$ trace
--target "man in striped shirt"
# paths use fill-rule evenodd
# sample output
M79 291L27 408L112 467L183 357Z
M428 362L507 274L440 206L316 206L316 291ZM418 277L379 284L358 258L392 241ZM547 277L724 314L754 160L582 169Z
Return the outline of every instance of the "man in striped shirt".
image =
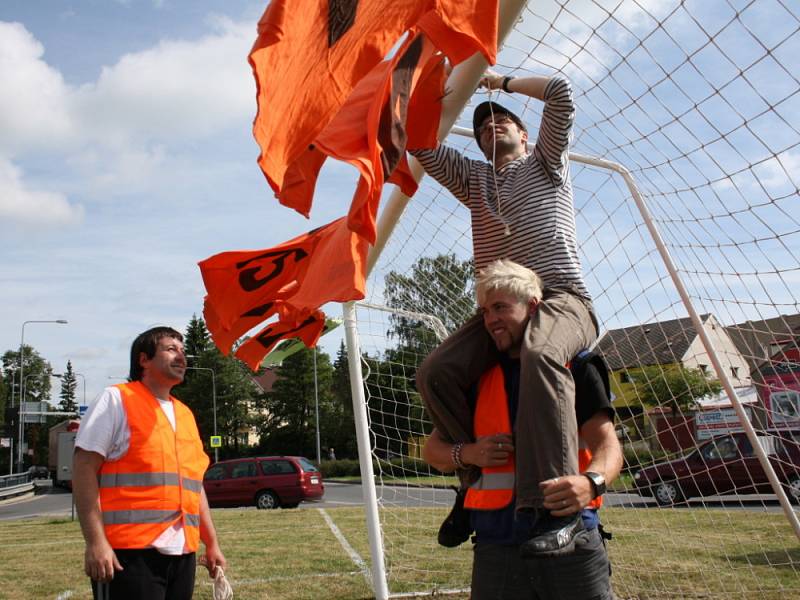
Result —
M487 71L480 84L484 87L523 94L544 102L540 127L532 152L528 152L528 130L519 117L495 102L483 102L472 115L476 142L489 162L468 159L455 150L442 145L413 153L427 172L470 210L476 271L497 259L508 259L534 270L547 286L540 307L527 326L521 356L520 402L516 420L517 473L515 494L517 510L535 511L537 524L532 539L521 548L529 556L553 556L573 552L575 535L581 528L580 517L554 517L544 508L542 487L557 477L577 474L578 439L575 412L575 386L567 363L596 340L598 326L580 268L568 155L575 110L570 82L561 76L513 78ZM418 387L436 428L452 443L470 442L472 422L467 392L487 368L498 360L497 349L477 314L428 356L417 373ZM476 472L461 470L462 486L477 478ZM491 332L496 339L508 332Z

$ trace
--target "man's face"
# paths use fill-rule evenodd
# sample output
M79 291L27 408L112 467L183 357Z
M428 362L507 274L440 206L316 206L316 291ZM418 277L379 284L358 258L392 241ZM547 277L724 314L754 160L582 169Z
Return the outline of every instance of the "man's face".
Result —
M500 352L506 352L513 358L518 357L526 327L530 316L538 304L535 300L528 303L521 302L516 296L501 290L494 290L488 293L481 307L485 326Z
M183 343L179 339L168 337L163 337L158 341L154 356L148 359L145 353L140 353L140 363L144 370L145 375L156 378L172 385L176 385L182 382L186 369L186 360Z
M520 129L518 125L507 115L503 113L496 113L485 118L479 129L480 137L480 145L484 149L487 156L491 158L493 145L496 146L497 151L506 151L510 149L517 149L524 151L527 140L527 133Z

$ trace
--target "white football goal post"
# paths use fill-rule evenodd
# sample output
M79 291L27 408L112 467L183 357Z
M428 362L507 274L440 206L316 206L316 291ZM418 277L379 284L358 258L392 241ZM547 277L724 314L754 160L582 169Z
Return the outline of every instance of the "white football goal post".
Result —
M800 82L800 6L781 0L695 2L642 0L501 0L501 34L507 31L496 70L514 75L564 73L572 81L577 108L571 163L581 261L602 329L598 346L611 367L619 436L626 452L625 470L608 495L601 519L614 536L609 545L615 592L621 598L786 598L800 595L800 526L792 502L800 500L800 315L796 290L800 282ZM415 368L426 354L474 310L470 272L471 246L469 213L445 190L426 178L411 202L394 190L383 200L378 241L369 258L368 296L363 303L343 306L371 553L370 568L376 598L468 593L471 560L470 543L453 550L436 546L436 530L452 504L451 480L421 463L419 449L431 427L414 386ZM470 112L487 94L473 91L486 65L475 56L452 72L440 135L468 156L482 159L471 139ZM520 115L535 135L541 103L518 95L492 97ZM668 477L667 461L685 459L701 466L688 475ZM642 488L642 471L659 468L662 480ZM719 457L724 439L735 445L733 457Z

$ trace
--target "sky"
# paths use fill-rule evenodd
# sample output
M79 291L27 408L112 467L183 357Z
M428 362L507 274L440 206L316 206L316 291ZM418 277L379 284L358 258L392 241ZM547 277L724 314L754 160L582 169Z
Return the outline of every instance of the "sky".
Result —
M250 133L255 111L255 85L246 59L266 3L241 0L78 0L74 1L4 0L0 5L0 310L0 351L19 348L24 321L66 319L67 325L30 323L24 327L24 341L51 363L55 372L62 372L68 359L85 378L88 399L128 371L128 352L134 336L151 326L165 324L183 331L194 313L201 317L204 290L197 262L221 251L270 247L344 214L350 199L329 191L356 180L345 166L326 169L311 221L278 205L257 165L258 148ZM322 347L335 353L340 337Z
M130 342L142 330L161 324L184 330L193 315L201 316L204 290L197 262L222 251L271 247L346 214L356 179L353 168L329 160L323 170L310 221L278 204L257 165L258 149L250 131L256 111L255 85L246 59L267 0L1 0L0 17L0 352L19 348L24 322L66 319L68 324L28 323L23 338L61 373L69 359L85 380L88 399L127 374ZM800 51L800 15L791 1L537 0L529 5L501 53L498 70L518 75L563 72L572 80L578 107L573 151L620 162L636 180L700 312L714 312L724 324L799 312L796 290L800 279L800 176L800 88L795 59ZM620 177L582 166L572 166L581 260L604 329L685 315ZM368 299L379 303L383 277L390 268L404 271L415 257L449 251L469 257L469 218L451 197L424 183L406 212L369 283ZM540 115L540 103L514 95L500 98L532 125ZM322 339L321 349L333 355L342 338L342 327ZM380 351L388 325L376 320L376 348ZM340 306L327 305L328 316L341 317ZM470 141L455 142L475 159Z

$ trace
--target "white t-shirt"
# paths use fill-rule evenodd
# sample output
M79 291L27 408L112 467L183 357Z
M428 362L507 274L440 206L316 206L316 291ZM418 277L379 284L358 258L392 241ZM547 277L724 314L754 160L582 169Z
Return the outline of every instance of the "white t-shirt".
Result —
M107 388L89 405L85 414L82 418L75 440L75 446L87 451L95 452L101 455L108 461L117 461L126 454L130 443L130 431L119 388L113 386ZM163 532L150 546L162 553L169 555L178 555L186 553L185 546L185 536L182 521L178 522ZM174 406L170 399L165 400L158 398L157 400L174 430L176 426Z

